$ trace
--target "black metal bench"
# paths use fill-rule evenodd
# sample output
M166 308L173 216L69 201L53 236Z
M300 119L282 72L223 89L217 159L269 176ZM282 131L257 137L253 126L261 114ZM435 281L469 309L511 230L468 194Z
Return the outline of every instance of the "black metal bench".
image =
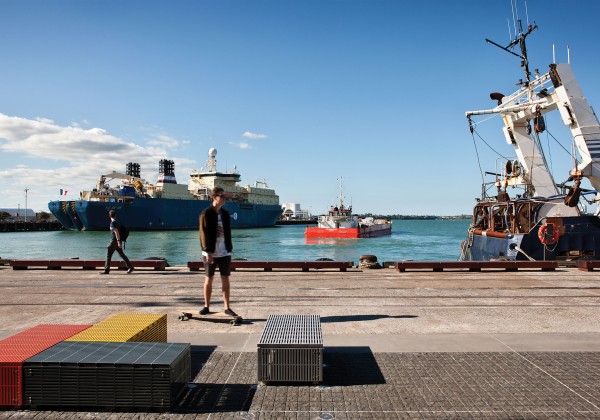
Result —
M44 267L48 269L53 269L58 270L64 267L77 268L81 268L85 270L93 270L97 268L104 268L105 260L61 259L15 259L10 261L10 266L15 270L24 270L30 267ZM136 269L145 268L151 268L155 270L165 270L167 264L167 260L157 259L150 260L130 260L132 264ZM122 270L127 270L125 262L121 260L112 260L110 267Z
M516 271L520 269L540 269L544 271L554 271L558 266L558 261L403 261L401 262L395 262L394 266L398 271L403 272L408 270L427 269L437 272L445 270L457 270L480 271L483 269L491 269L511 271Z
M265 271L271 271L274 269L300 269L303 271L309 271L309 269L337 269L340 271L345 271L353 266L353 261L258 261L232 260L232 270L241 269L262 269ZM204 268L204 264L203 261L189 261L187 265L190 271L198 271Z

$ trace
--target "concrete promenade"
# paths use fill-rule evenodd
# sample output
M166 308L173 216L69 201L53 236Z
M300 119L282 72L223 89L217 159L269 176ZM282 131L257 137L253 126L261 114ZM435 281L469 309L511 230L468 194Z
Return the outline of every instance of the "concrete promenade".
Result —
M203 273L193 273L182 267L172 267L163 272L138 270L128 276L124 271L113 271L107 276L81 269L13 271L10 267L0 265L0 339L40 324L93 324L119 312L168 313L169 341L193 343L193 383L183 394L176 409L169 413L82 412L70 411L0 411L0 419L34 418L109 419L165 418L200 419L304 419L517 418L600 418L600 273L561 268L552 272L537 270L512 272L500 271L412 271L400 273L392 269L335 271L237 271L232 274L232 308L246 320L242 326L196 320L178 321L177 309L200 308ZM265 385L257 383L256 344L269 314L320 314L325 346L324 382L320 385ZM215 281L213 311L222 309L218 275Z

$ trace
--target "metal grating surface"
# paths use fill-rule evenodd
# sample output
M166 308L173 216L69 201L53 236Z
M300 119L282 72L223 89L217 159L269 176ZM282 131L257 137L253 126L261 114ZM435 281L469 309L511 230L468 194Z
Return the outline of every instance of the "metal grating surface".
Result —
M258 349L258 377L260 382L310 382L317 383L323 381L323 353L322 349L304 349L295 347L287 349L283 348L267 349Z
M319 315L269 315L258 345L257 355L258 359L258 382L310 382L317 383L323 381L323 341Z
M323 341L319 315L269 315L264 329L258 344L261 347L265 346L272 347L282 346L285 347L322 347Z
M167 342L167 314L137 313L120 313L110 317L95 325L83 332L72 337L68 341L113 342Z
M0 406L21 406L23 401L22 398L22 365L23 361L41 352L63 340L90 327L90 325L72 325L50 324L41 324L4 339L0 341Z
M23 362L24 396L23 403L33 406L56 406L134 409L138 408L168 410L175 404L177 396L191 377L191 346L187 343L109 342L69 342L65 341Z

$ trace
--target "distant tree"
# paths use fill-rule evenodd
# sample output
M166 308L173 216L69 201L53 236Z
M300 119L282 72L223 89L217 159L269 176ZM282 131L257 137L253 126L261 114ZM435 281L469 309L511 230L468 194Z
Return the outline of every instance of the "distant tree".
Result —
M50 213L44 211L40 211L37 215L37 217L39 220L46 221L51 217Z
M9 217L10 217L10 213L3 211L1 211L0 214L0 220L3 220Z

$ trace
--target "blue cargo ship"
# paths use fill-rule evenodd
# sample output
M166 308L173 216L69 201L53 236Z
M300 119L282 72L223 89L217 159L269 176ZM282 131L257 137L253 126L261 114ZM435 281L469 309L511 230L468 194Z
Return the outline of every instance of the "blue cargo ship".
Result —
M278 195L264 183L256 182L254 186L240 186L241 176L235 169L231 172L218 172L216 168L216 149L209 149L207 169L190 173L189 185L177 184L175 176L173 160L163 160L159 161L159 176L156 184L150 184L140 177L140 166L136 163L127 163L125 174L114 172L100 176L97 187L90 191L81 191L79 200L65 200L51 201L48 205L49 209L66 230L106 230L109 226L108 210L116 210L120 221L133 230L178 230L198 228L200 212L211 204L210 193L213 187L218 186L223 188L228 198L225 208L231 213L233 228L265 227L275 225L282 212ZM117 186L111 187L109 183L117 179Z

